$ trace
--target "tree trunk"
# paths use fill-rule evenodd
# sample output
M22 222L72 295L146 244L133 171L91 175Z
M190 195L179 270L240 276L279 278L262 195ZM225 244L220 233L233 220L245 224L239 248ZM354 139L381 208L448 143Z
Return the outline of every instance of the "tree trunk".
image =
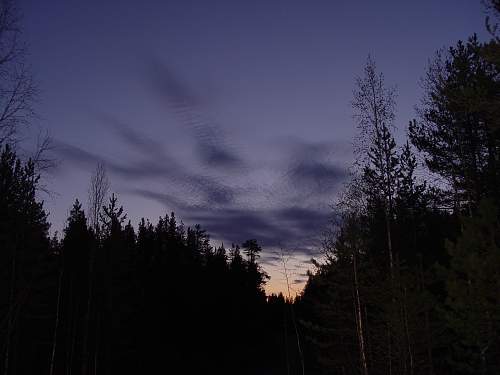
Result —
M63 272L63 267L60 272L58 285L58 289L56 309L56 315L54 331L53 340L52 350L51 355L49 375L53 375L54 371L55 359L57 344L57 334L59 326L59 316L61 300L61 295Z
M360 298L358 277L357 276L357 260L356 249L353 255L353 270L355 293L355 306L356 322L358 337L359 348L360 352L361 369L362 375L368 375L367 358L365 348L365 337L363 329L363 323Z
M290 375L290 365L289 361L288 344L288 336L286 318L286 301L284 307L284 322L283 326L284 330L284 336L285 352L285 356L287 372L287 375Z
M430 326L429 313L426 309L424 313L425 329L426 343L427 349L427 353L429 364L429 374L434 375L434 369L433 362L431 333ZM425 289L425 285L423 267L423 261L422 256L423 255L419 254L419 280L420 280L419 284L421 293Z
M87 304L86 309L84 320L83 334L82 343L82 375L87 375L88 368L89 354L88 341L90 325L91 304L92 300L92 285L93 279L94 257L94 249L92 246L91 253L89 259L89 264L88 287Z
M11 280L9 294L9 305L7 319L8 319L4 357L4 367L3 371L4 375L8 375L11 346L11 341L12 333L14 326L14 317L15 313L14 308L15 297L16 283L16 266L17 250L16 239L13 249L13 254L11 264Z
M408 315L406 303L406 288L404 288L403 291L403 313L404 321L407 346L409 358L410 364L409 362L410 375L413 375L414 371L414 364L413 353L411 343L411 339L409 331L408 322Z
M305 367L303 354L300 342L300 339L297 325L293 308L293 304L290 304L292 322L293 324L296 337L297 347L299 353L299 357L301 364L302 375L305 375Z

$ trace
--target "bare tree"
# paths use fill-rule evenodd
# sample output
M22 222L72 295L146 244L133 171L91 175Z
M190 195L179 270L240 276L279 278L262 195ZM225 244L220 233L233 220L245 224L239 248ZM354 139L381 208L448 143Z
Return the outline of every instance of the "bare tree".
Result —
M100 227L99 222L101 211L109 190L110 184L107 175L105 167L103 163L98 163L94 172L91 178L88 194L88 216L90 224L98 241L100 234ZM87 303L84 321L83 348L83 357L82 374L86 375L89 363L89 345L88 345L90 325L90 318L93 294L93 275L96 252L95 246L90 252L89 267L88 292Z
M285 279L287 287L287 291L288 303L290 307L290 311L292 323L294 328L294 333L296 338L297 348L301 365L302 375L305 375L305 370L304 359L296 318L293 304L293 300L291 292L290 279L290 270L288 266L288 263L292 257L291 253L289 251L287 252L281 247L278 256L279 256L283 269L282 273ZM287 369L289 373L288 353L287 353ZM285 325L285 335L287 333Z
M383 74L377 72L374 60L369 55L364 70L364 76L357 78L352 105L359 133L357 138L355 151L357 155L355 167L364 180L366 193L375 198L382 206L385 218L385 227L387 242L387 249L391 282L392 305L396 309L396 298L395 265L398 261L394 254L392 234L392 224L394 216L394 199L396 191L397 167L398 161L395 152L396 144L392 135L394 129L395 109L395 89L386 86ZM388 374L392 374L393 333L388 328ZM358 330L362 333L362 326L358 325ZM367 373L366 365L363 373ZM354 270L356 274L357 266L355 265ZM360 325L361 320L357 319Z
M98 163L98 164L92 176L88 192L88 208L90 225L96 235L99 233L99 214L101 213L102 207L107 196L110 186L104 163Z
M31 159L33 162L37 173L42 173L47 171L55 167L57 163L57 161L49 156L53 150L53 146L52 139L48 131L39 130L40 131L37 137L36 148L34 152L31 157Z
M21 38L21 19L14 0L0 0L0 144L8 143L14 146L22 140L20 134L22 130L29 126L35 115L33 107L37 96L37 88L32 76L30 68L26 62L26 47ZM36 151L30 155L38 174L43 174L54 167L56 162L48 156L52 147L51 139L48 133L40 131L37 138ZM45 185L39 185L38 189L44 192L49 193Z
M358 164L367 162L368 155L371 145L373 145L379 137L383 126L385 126L390 130L394 130L395 108L395 103L396 93L394 88L386 86L383 74L377 72L376 64L372 57L368 56L364 71L364 76L356 78L356 88L353 93L353 99L351 103L354 110L353 116L357 123L358 133L355 141L355 150Z
M52 152L54 147L52 141L52 139L48 131L40 130L36 139L36 148L29 156L29 158L32 162L37 175L40 179L36 189L50 196L55 192L49 189L46 178L49 174L58 164L58 160L54 157Z
M358 277L358 249L356 245L355 246L352 257L353 273L353 277L355 296L354 302L355 308L355 315L356 327L358 338L359 349L360 355L360 361L362 370L362 374L368 375L368 371L366 349L366 341L363 323L362 310L360 294L360 289Z
M354 92L354 97L352 105L359 132L355 150L357 154L357 167L363 170L361 174L367 175L365 171L369 171L375 183L371 186L372 192L378 195L384 207L385 215L388 253L391 276L393 276L394 266L391 226L393 214L393 202L396 182L395 175L396 167L394 153L395 143L391 133L394 128L395 91L385 85L383 74L377 72L375 63L369 55L365 68L363 77L357 78L356 82L357 88Z
M64 267L61 267L60 272L59 270L58 287L57 295L56 314L53 337L53 341L51 353L50 362L49 375L54 375L55 357L56 353L58 336L57 334L59 329L60 317L60 309L62 293L62 278L63 280Z
M0 0L0 143L15 143L17 139L17 135L21 127L28 125L34 115L33 106L37 90L35 85L29 68L25 62L25 47L20 38L21 33L19 13L12 0Z
M33 104L36 94L36 88L29 70L25 63L25 49L20 40L20 18L12 0L0 0L0 145L7 143L15 145L19 128L28 124L34 115ZM15 296L16 270L16 252L12 258L12 272L9 302L9 311L7 317L7 330L3 371L5 375L9 370L9 354L11 350L11 335L19 309L21 305ZM44 148L47 148L49 143L45 143ZM43 150L37 155L41 157ZM14 247L15 249L17 242L16 238Z

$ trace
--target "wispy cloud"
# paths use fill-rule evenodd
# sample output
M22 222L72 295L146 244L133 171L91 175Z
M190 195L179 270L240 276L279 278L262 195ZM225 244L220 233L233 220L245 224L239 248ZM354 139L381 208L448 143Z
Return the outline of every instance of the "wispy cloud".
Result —
M151 78L160 97L174 113L190 137L184 147L196 150L194 160L172 152L161 138L148 136L138 124L130 124L108 114L99 114L96 120L105 125L104 129L114 136L127 151L116 158L104 157L106 150L98 154L62 141L56 141L56 151L63 161L91 172L98 162L104 162L112 178L117 178L122 192L153 201L175 212L189 224L201 224L214 238L228 242L240 243L249 238L256 238L267 248L283 247L308 256L315 255L320 242L321 235L332 214L330 204L340 183L346 178L346 172L334 159L335 144L324 142L307 142L296 139L278 139L269 147L274 157L267 161L264 154L258 162L231 145L222 129L204 116L202 106L203 101L188 88L184 81L163 64L156 63L151 70ZM277 261L268 253L262 260L271 264Z
M161 97L165 102L170 110L174 112L181 124L187 128L195 138L197 154L201 162L208 166L216 168L235 169L241 169L244 165L243 160L232 145L228 143L223 130L212 120L205 114L202 108L202 102L193 92L183 80L164 64L159 61L154 61L152 65L150 73L153 86Z

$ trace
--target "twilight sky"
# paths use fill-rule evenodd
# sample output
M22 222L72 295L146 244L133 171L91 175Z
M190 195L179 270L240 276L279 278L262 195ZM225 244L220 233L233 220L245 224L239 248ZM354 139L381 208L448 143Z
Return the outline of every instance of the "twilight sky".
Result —
M256 237L268 251L262 260L273 277L270 290L283 289L272 251L280 245L297 255L291 266L296 287L300 289L309 258L318 252L318 239L332 212L330 206L343 183L352 155L351 141L355 130L350 105L355 76L361 74L368 53L374 57L388 84L398 87L397 120L401 136L421 96L419 81L435 51L476 33L485 38L484 13L479 0L310 1L236 0L123 1L20 0L25 37L30 51L29 61L41 91L37 111L41 117L40 126L49 129L60 165L47 182L54 195L45 200L54 230L61 230L75 197L86 203L89 178L98 161L105 162L112 185L134 225L144 216L156 223L157 217L173 210L186 225L200 223L217 242L236 243Z

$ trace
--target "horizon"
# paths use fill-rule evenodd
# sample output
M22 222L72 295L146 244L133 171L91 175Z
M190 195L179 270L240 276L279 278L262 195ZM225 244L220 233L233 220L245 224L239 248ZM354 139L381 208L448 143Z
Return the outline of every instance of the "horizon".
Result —
M46 183L55 196L45 199L53 231L61 231L75 197L85 205L90 176L99 161L105 162L112 186L135 228L141 217L155 221L172 210L188 227L199 223L210 235L215 244L240 243L254 237L265 249L261 260L271 277L267 292L286 291L274 253L280 246L294 254L293 270L297 267L294 287L298 292L304 285L310 258L320 254L321 231L334 213L331 207L343 185L353 158L351 142L356 132L350 105L356 77L361 75L367 56L372 55L389 85L397 87L397 139L402 140L408 121L416 117L414 109L423 94L418 84L435 52L477 33L480 39L486 39L483 8L471 1L420 2L407 5L393 0L381 3L317 2L313 7L294 1L277 3L220 1L216 5L199 2L169 2L145 7L128 0L118 6L91 1L79 6L61 1L45 2L21 1L23 35L29 50L28 59L41 93L35 109L42 120L36 125L49 131L54 140L55 156L61 162Z

